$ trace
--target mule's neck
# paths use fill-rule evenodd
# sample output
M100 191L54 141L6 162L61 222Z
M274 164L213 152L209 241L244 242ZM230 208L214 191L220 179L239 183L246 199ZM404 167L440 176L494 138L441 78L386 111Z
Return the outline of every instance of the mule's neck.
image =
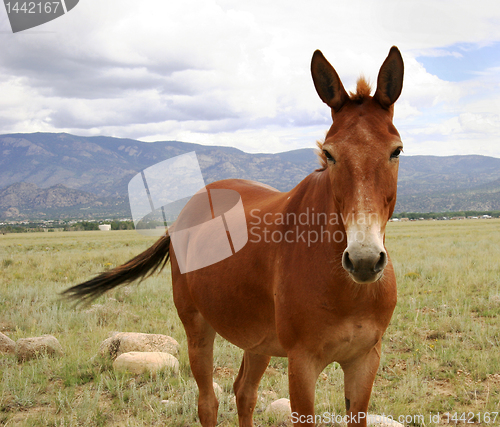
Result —
M286 201L285 212L295 214L301 226L310 230L314 230L319 233L326 233L330 234L331 247L336 249L336 251L342 252L346 246L346 235L342 216L335 202L330 177L327 170L319 170L312 173L305 178L293 189L286 194Z
M320 212L338 214L333 198L332 186L329 176L328 171L324 170L319 170L310 174L306 177L294 188L288 192L288 199L287 209L291 211L305 212L308 208L310 212L314 207L315 212Z

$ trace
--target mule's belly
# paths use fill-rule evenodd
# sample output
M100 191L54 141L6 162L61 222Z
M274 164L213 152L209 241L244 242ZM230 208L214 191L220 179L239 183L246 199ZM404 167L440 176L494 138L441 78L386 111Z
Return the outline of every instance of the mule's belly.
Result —
M279 343L275 323L275 314L273 302L258 292L251 292L242 284L228 282L226 288L222 290L219 282L218 292L212 291L214 283L209 280L202 283L195 283L197 295L193 298L197 308L204 318L215 330L221 336L240 348L261 354L276 356L285 356L286 353Z
M211 295L203 290L204 286L212 287L213 283L208 282L202 283L196 283L196 290L197 294L193 299L197 309L203 317L215 330L221 336L238 347L259 354L274 356L286 356L286 352L279 342L276 330L274 308L269 302L261 298L252 298L248 296L244 298L238 298L238 292L225 292L225 298L221 299L212 292Z

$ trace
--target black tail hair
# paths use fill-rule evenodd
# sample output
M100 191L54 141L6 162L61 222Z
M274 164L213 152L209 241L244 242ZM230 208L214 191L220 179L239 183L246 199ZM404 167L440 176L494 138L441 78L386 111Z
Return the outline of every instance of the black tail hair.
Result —
M109 271L103 273L88 281L67 289L61 293L63 298L75 301L78 303L88 304L108 291L118 286L128 284L138 279L142 280L150 276L160 268L160 272L164 268L170 257L170 237L167 233L159 239L154 245L124 264Z

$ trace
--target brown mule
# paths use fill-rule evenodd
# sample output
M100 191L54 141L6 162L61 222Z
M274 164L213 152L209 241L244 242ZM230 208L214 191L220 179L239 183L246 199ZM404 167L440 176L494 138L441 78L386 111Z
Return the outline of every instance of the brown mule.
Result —
M314 417L315 383L323 368L336 360L344 371L348 426L366 426L366 414L373 383L379 365L382 336L390 321L397 299L396 283L392 265L384 245L386 223L391 216L396 202L398 157L403 145L392 121L394 104L402 91L403 63L399 50L394 46L379 71L376 91L372 98L368 84L360 78L356 93L347 93L334 69L318 50L313 54L311 69L315 87L321 99L332 109L333 123L321 148L322 167L308 176L291 191L284 193L258 183L241 180L223 180L207 186L208 191L233 190L241 197L249 238L244 246L222 261L181 274L170 234L165 235L153 246L124 265L65 291L67 297L89 301L114 287L149 275L171 258L174 302L186 330L191 368L199 388L199 418L204 427L216 426L218 403L212 385L213 344L216 333L244 350L243 361L234 385L240 426L251 426L259 382L272 356L288 357L289 391L294 425L312 425L321 419ZM196 202L188 202L175 225L197 216ZM209 236L217 248L218 236Z

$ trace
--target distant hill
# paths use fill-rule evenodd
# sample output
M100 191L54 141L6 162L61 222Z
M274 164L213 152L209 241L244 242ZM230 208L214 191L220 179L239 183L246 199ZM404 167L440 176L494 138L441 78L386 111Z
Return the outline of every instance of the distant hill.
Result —
M83 190L103 197L126 196L128 181L140 171L163 160L190 152L195 151L206 183L225 178L240 178L258 180L285 191L291 189L304 177L319 166L313 149L306 149L276 154L250 154L231 147L206 146L175 141L166 141L150 143L110 137L82 137L66 134L33 133L33 134L0 135L0 188L19 182L29 182L45 188L58 184L63 184L69 188Z
M0 135L0 218L65 217L130 216L127 197L128 182L138 172L163 160L195 150L206 183L228 178L243 178L263 182L284 191L289 190L319 166L314 149L304 149L275 154L252 154L230 147L206 146L176 141L164 141L149 143L134 140L108 137L83 137L62 133L21 134ZM416 212L472 210L500 210L500 159L483 156L403 156L400 160L397 212Z
M400 159L398 186L398 195L408 195L439 192L458 189L463 190L488 185L496 180L500 179L500 159L498 158L476 155L450 156L406 156L402 155Z
M500 159L497 158L475 155L441 157L433 156L402 156L400 160L400 168L398 184L398 200L396 208L396 212L437 212L474 210L483 211L500 210Z
M457 188L453 190L445 191L438 191L398 196L397 212L446 212L469 211L491 211L500 209L500 179L493 182L470 188Z
M49 219L75 218L89 219L97 215L114 217L118 215L129 217L130 211L126 197L102 198L90 193L78 190L70 189L60 183L48 188L39 188L36 184L28 183L16 183L0 190L0 218L7 219L22 219L26 218Z

